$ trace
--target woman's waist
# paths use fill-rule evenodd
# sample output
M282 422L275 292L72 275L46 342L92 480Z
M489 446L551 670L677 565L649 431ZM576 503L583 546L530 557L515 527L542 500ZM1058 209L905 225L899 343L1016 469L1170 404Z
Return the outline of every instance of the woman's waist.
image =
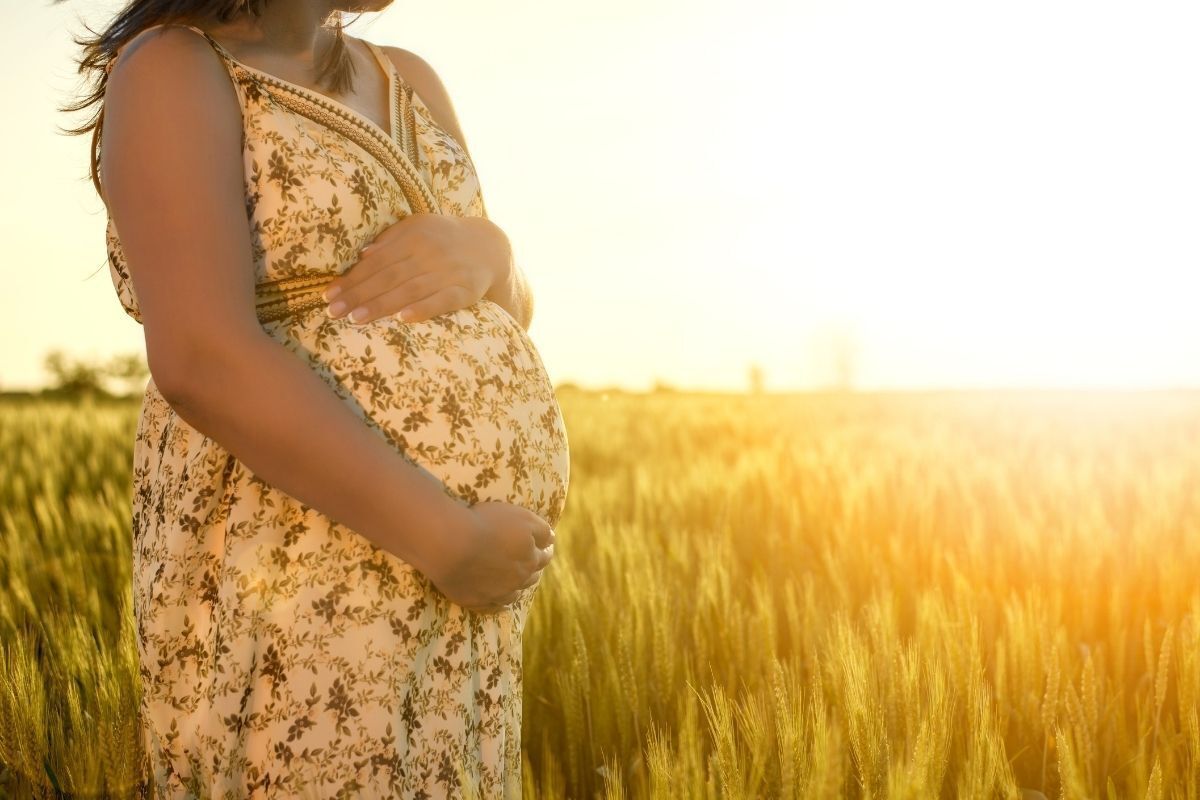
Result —
M309 274L261 281L256 285L255 292L256 315L261 323L268 323L293 317L322 308L327 304L322 295L330 282L337 276L333 274Z
M255 288L256 315L261 323L283 322L287 324L297 322L304 318L330 319L335 322L341 322L356 329L363 329L363 323L355 323L345 316L333 320L324 313L328 304L322 294L338 274L307 274L260 281ZM463 313L479 319L494 322L516 334L532 349L533 344L524 330L506 309L488 298L481 298L469 306L423 321L443 328L453 320L461 322ZM395 315L378 318L375 322L386 321L413 326L421 323L405 322Z

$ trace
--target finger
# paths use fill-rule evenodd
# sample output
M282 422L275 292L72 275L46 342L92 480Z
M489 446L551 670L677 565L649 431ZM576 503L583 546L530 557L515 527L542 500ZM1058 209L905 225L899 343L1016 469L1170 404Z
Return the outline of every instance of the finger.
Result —
M412 303L403 308L398 312L403 320L407 322L417 322L424 321L443 314L466 308L475 302L464 287L457 285L451 285L442 288L422 299Z
M373 297L386 289L399 285L411 277L417 265L416 261L402 259L385 261L381 259L368 264L354 267L351 273L339 277L330 284L341 288L330 303L329 316L336 318L354 310Z
M335 299L327 311L333 319L347 314L352 322L362 323L395 313L405 303L413 297L420 297L420 282L414 284L418 279L435 280L437 276L425 277L431 273L410 274L415 261L405 264L393 264L362 280ZM400 289L398 296L389 294Z
M519 576L523 579L531 572L539 571L549 564L553 557L553 551L534 547L528 556L519 563L521 568Z
M413 288L414 284L429 283L437 279L437 275L425 273L400 285L386 290L372 298L363 301L350 312L352 321L359 324L385 317L396 315L413 301L414 293L422 291L418 288ZM420 296L426 296L430 293L426 291Z
M403 216L359 249L358 264L369 263L380 258L409 258L421 252L428 252L431 241L435 243L444 238L433 235L429 228L430 224L440 226L448 223L444 215L425 212L414 212Z
M396 245L386 246L374 245L359 251L358 259L351 266L345 275L352 278L352 282L356 282L376 273L392 263L406 260L411 256L410 252L402 250Z
M386 231L373 242L369 243L359 250L357 259L342 273L329 282L325 294L340 295L363 280L389 265L410 259L413 255L412 248L391 240L396 237L385 238Z
M515 591L495 600L489 604L471 607L471 610L481 613L496 613L504 611L509 606L520 598L523 588Z
M524 589L530 588L536 585L541 579L543 573L540 569L530 574L532 575L521 588Z
M369 260L396 248L401 247L406 251L411 249L413 239L411 235L413 231L412 225L400 224L413 219L410 215L387 227L380 233L360 248L359 253L360 261Z
M535 549L530 557L519 562L519 580L527 580L530 574L540 573L553 560L553 552L541 549Z
M544 548L553 544L554 540L554 535L549 526L542 524L533 529L533 537L535 542L539 548Z
M465 609L475 612L482 613L490 613L498 610L503 607L498 604L497 600L493 599L489 601L481 601L469 604L465 603L461 604Z

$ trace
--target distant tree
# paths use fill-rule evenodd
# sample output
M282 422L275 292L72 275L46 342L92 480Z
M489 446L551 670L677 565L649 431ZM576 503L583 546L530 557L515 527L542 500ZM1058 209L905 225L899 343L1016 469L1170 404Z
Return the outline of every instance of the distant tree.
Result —
M150 375L149 367L143 355L139 353L127 353L113 356L104 368L104 373L114 380L126 385L129 394L139 394L144 390Z
M748 375L749 390L751 394L761 394L764 390L764 370L758 363L753 363L749 366Z
M105 362L101 362L68 356L64 351L55 349L46 355L43 362L45 370L51 375L47 389L50 393L71 396L112 396L105 386L107 381L114 381L125 385L132 395L142 391L150 374L146 361L140 353L119 354L111 357Z
M60 350L53 350L44 357L44 367L51 377L49 389L52 393L71 395L108 395L103 387L104 369L101 365L70 357Z
M674 386L661 379L656 378L653 384L652 391L655 393L672 393L677 391Z

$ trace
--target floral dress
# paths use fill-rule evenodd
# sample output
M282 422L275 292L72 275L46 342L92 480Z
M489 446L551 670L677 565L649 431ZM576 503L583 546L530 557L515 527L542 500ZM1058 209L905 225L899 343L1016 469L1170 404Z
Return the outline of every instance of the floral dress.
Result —
M514 797L521 793L522 632L537 585L499 612L473 612L451 601L409 563L260 479L215 441L193 428L168 405L151 378L145 391L133 452L132 584L142 685L141 714L150 786L158 797L253 798L280 797ZM566 430L546 368L526 331L491 300L412 324L393 315L362 324L327 317L318 290L356 262L358 250L391 224L414 212L486 216L478 177L466 151L443 129L379 47L366 43L389 79L391 132L333 99L243 64L202 29L184 26L205 36L226 67L242 107L245 208L252 235L258 318L267 333L313 369L360 418L408 459L438 477L448 494L469 503L493 499L523 505L556 526L564 508L570 468ZM110 271L122 308L140 323L138 299L110 215L107 236Z

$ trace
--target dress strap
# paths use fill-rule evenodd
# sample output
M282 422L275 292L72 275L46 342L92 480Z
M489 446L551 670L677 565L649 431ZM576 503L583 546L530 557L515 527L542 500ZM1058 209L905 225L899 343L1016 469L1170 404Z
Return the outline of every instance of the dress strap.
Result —
M385 74L392 75L396 72L395 66L378 45L365 39L359 40L366 44L378 61Z
M156 28L175 27L180 27L187 28L203 36L216 51L227 61L236 61L230 53L208 33L200 28L189 24L181 23L165 23L158 25L151 26L143 30L152 30ZM109 60L105 67L106 74L110 73L117 61L122 49L118 49Z
M230 60L236 60L224 47L207 32L195 26L189 25L182 25L202 35L219 54Z

